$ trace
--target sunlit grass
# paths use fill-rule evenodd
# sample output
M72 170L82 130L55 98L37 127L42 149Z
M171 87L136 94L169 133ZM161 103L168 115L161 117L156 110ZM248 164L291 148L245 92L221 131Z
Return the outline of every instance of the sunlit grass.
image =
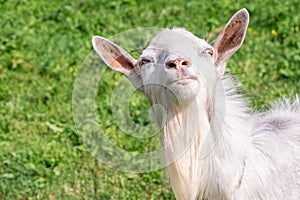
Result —
M248 9L251 17L247 36L243 47L233 56L228 65L228 72L235 75L243 84L242 89L255 109L273 101L280 96L292 96L300 92L300 69L299 10L300 4L299 0L277 1L264 1L234 2L225 0L217 1L169 1L151 2L124 0L120 1L7 1L0 0L1 25L0 42L0 199L174 199L163 170L141 174L133 174L116 171L100 163L87 152L77 132L72 117L72 94L74 81L81 64L92 50L91 38L94 34L109 37L124 31L140 27L184 27L201 37L214 41L218 32L236 10L244 7ZM114 122L110 107L112 91L119 76L107 70L99 86L96 106L98 120L108 137L121 147L132 151L141 152L157 148L159 144L159 136L141 141L124 135ZM130 111L134 122L141 126L149 123L147 101L136 93L131 99Z

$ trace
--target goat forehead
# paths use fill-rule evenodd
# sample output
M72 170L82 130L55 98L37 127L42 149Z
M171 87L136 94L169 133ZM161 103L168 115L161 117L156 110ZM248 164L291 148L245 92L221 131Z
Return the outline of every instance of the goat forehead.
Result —
M149 45L145 50L143 54L150 55L148 56L153 56L153 55L157 57L168 56L165 54L175 54L179 56L190 57L196 56L198 53L204 49L208 48L212 48L206 41L197 37L190 32L184 29L180 28L175 28L177 29L165 29L155 36L152 40ZM163 54L165 55L160 55Z

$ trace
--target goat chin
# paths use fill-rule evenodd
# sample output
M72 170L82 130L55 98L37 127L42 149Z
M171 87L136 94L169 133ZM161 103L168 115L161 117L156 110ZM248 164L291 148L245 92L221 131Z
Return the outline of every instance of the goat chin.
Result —
M200 83L196 80L190 80L187 82L175 82L166 87L174 96L174 98L178 100L180 104L185 104L192 100L194 100L197 95L199 95L199 93Z

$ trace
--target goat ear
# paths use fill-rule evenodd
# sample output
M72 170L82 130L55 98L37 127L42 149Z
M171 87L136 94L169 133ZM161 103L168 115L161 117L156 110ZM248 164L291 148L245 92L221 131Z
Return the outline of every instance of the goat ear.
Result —
M241 46L244 40L246 33L249 21L249 15L248 11L244 8L240 10L229 20L222 32L219 35L215 43L214 48L215 53L214 54L214 61L218 71L220 75L224 74L226 64L228 60Z
M98 36L93 36L92 40L92 44L94 49L100 56L103 60L110 68L123 74L126 76L130 75L136 63L136 60L129 55L126 51L117 45L110 41L102 37Z

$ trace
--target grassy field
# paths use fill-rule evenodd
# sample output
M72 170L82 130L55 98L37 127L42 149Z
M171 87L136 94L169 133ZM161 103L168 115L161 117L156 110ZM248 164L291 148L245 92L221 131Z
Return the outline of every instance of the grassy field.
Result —
M227 0L195 1L164 0L159 2L124 0L112 1L100 0L96 1L86 0L64 1L20 1L0 0L0 116L0 199L156 199L174 199L163 170L159 170L147 173L127 173L111 169L94 158L86 149L76 129L72 114L72 94L74 82L83 61L92 52L91 39L93 35L100 35L108 38L124 31L141 27L184 27L199 36L213 42L219 30L236 11L245 6L249 10L251 18L247 36L244 45L228 64L228 71L236 76L243 84L242 88L253 107L263 109L262 104L273 102L277 97L283 96L290 97L300 92L300 0L274 0L233 1ZM116 82L121 76L108 70L104 74L97 91L96 104L97 118L106 135L121 148L136 152L145 151L158 148L159 135L141 140L124 134L114 121L110 105L112 92ZM146 115L147 108L146 99L135 93L130 102L130 110L134 122L142 126L150 122Z

